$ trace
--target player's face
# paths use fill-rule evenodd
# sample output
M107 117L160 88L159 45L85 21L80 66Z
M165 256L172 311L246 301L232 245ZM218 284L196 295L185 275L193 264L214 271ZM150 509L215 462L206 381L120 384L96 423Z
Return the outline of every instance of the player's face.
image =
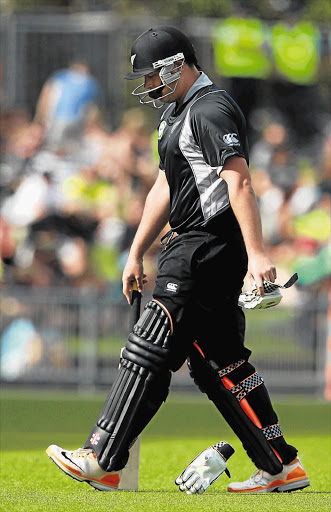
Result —
M163 88L161 88L162 84L159 74L159 71L155 71L145 76L145 80L144 85L145 89L151 91L147 94L153 99L159 99L163 94Z
M157 71L155 71L145 76L145 86L144 84L145 89L152 89L156 87L163 85L159 76L159 72Z
M159 75L159 71L155 71L145 76L144 88L151 91L147 94L153 99L159 99L160 101L165 103L174 101L172 97L174 95L169 95L168 94L174 90L167 86L166 85L162 87L162 82ZM162 95L167 95L163 98Z

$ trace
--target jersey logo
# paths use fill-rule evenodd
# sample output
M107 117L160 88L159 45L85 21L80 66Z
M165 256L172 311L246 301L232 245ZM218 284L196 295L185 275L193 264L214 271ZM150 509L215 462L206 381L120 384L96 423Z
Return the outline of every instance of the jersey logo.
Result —
M171 292L173 293L177 293L179 288L179 285L176 283L168 282L165 287L165 291Z
M240 144L240 143L237 137L239 136L235 133L228 133L223 136L223 141L227 144L231 146L239 146Z
M158 139L159 141L162 137L165 129L167 125L166 121L162 121L159 126L158 133Z

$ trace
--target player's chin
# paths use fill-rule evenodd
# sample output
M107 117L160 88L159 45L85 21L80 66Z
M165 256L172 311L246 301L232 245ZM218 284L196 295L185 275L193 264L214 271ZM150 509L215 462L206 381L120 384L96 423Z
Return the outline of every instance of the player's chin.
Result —
M164 89L160 87L160 88L153 90L148 92L148 95L151 99L156 100L158 100L157 99L162 101L163 90Z

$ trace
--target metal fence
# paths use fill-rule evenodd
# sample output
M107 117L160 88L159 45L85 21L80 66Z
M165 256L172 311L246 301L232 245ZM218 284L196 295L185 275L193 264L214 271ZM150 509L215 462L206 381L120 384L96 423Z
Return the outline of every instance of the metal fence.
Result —
M137 103L131 96L132 84L122 79L128 70L131 45L135 38L149 26L173 24L178 25L188 34L196 47L199 60L212 80L218 82L219 76L215 70L214 53L211 34L216 20L209 18L189 17L181 21L155 16L141 16L121 17L110 11L104 12L87 12L67 13L51 12L47 14L37 13L30 14L22 13L9 16L0 16L0 61L2 72L1 93L3 106L9 108L21 108L33 115L38 97L43 85L53 72L66 67L72 59L83 57L90 65L92 73L98 81L104 96L103 110L105 121L113 128L118 126L123 110ZM247 81L232 80L223 76L222 84L235 98L238 94L243 111L248 108L246 104L268 102L270 95L277 93L270 88L273 79L267 80L257 80L247 94ZM321 35L321 56L326 62L330 55L329 27L325 25L320 27ZM328 87L325 82L323 89L323 102L328 103ZM285 92L277 94L278 108L283 97ZM315 89L310 100L312 104L317 93ZM149 109L152 119L156 118L156 113ZM235 83L241 85L233 90Z
M33 289L24 286L2 289L0 306L1 316L0 330L1 384L12 385L23 384L28 385L71 386L93 389L110 385L116 376L121 348L127 339L130 309L117 292L118 299L114 301L115 291L101 295L92 289L81 291L58 289ZM322 394L324 386L327 316L327 297L320 295L298 308L286 308L279 306L271 310L255 311L247 313L247 329L246 344L253 352L252 360L272 391L288 393L313 393ZM195 387L185 365L173 377L172 388L193 391Z
M45 14L25 14L0 19L0 39L1 43L0 56L3 68L2 93L4 106L24 108L32 116L42 87L51 74L62 68L66 68L73 59L83 59L89 63L92 73L97 79L103 92L103 111L107 121L112 127L113 119L117 119L123 107L123 90L120 66L123 40L119 35L121 26L117 19L110 13L78 13L69 15L52 13L51 15Z
M0 65L2 73L1 90L1 102L3 107L8 108L22 109L33 117L38 97L45 82L54 72L67 67L72 60L82 59L88 63L92 74L98 81L102 94L102 104L103 118L112 129L119 125L123 111L133 105L136 106L136 100L131 97L131 86L122 78L128 71L130 50L133 40L150 24L163 24L163 18L148 17L121 18L111 11L104 12L52 13L47 14L37 13L30 14L24 13L7 16L0 16ZM156 120L156 115L151 108L152 118Z

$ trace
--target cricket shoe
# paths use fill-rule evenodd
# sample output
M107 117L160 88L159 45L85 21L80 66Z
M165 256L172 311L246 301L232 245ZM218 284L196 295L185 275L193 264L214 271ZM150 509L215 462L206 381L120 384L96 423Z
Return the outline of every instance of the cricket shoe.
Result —
M76 450L66 450L56 445L51 445L47 448L46 452L49 458L63 471L72 478L82 482L86 482L93 487L101 491L117 491L121 476L121 470L117 472L106 472L99 466L96 455L92 449L86 449L80 448Z
M265 471L261 470L256 470L249 479L243 482L233 482L227 487L228 492L247 493L288 492L300 490L310 485L310 482L299 458L297 458L289 464L283 466L283 471L276 475L272 475Z

